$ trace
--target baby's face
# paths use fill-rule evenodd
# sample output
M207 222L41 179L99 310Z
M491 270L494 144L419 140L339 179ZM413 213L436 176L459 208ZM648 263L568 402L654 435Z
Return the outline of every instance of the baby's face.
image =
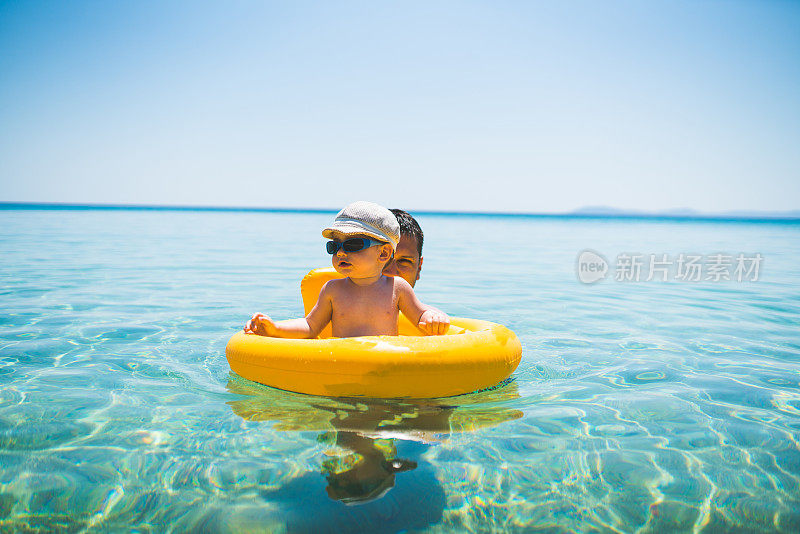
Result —
M332 266L341 274L349 277L364 278L376 276L382 272L383 267L391 256L391 246L387 244L385 245L374 245L356 252L346 252L342 246L338 251L332 255ZM369 238L369 236L355 235L348 235L346 236L336 236L334 240L340 242L344 241L351 238Z

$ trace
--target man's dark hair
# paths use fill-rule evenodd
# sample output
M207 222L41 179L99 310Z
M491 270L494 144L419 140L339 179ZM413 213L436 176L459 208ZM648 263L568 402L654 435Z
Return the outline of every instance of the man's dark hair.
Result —
M422 229L416 219L407 212L400 209L391 209L390 211L394 214L400 226L400 231L401 235L410 235L416 239L418 252L421 257L422 255L423 239L424 238Z

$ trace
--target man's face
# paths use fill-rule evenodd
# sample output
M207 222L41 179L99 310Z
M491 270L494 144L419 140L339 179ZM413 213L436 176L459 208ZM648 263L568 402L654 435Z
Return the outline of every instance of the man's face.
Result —
M399 276L404 279L413 287L419 278L423 259L418 252L416 238L406 235L402 235L396 249L394 259L388 262L382 273L388 276Z

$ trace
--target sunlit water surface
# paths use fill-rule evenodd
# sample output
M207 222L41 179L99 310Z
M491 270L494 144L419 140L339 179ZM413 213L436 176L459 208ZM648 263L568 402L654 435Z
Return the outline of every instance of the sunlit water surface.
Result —
M311 397L267 388L232 375L223 352L227 340L255 310L282 319L302 314L298 282L309 269L329 263L320 233L333 214L305 213L34 210L4 210L0 212L0 531L305 532L485 531L799 532L800 524L800 225L783 223L693 222L462 216L421 216L426 242L419 297L455 316L481 318L509 325L523 342L523 360L510 381L492 390L453 398L422 401L384 401ZM761 253L764 258L758 282L604 282L586 286L575 278L576 256L589 247L613 262L619 252L666 254Z

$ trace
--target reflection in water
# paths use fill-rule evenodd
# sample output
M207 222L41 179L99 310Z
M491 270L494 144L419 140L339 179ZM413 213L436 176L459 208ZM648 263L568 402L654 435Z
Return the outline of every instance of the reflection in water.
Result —
M413 470L419 465L415 461L397 458L397 452L393 440L378 440L362 436L356 432L342 431L332 434L337 446L350 451L346 456L339 456L323 461L322 470L328 483L326 490L330 497L348 504L369 501L381 497L394 486L395 473Z
M291 431L321 431L318 440L330 447L320 469L327 484L325 491L330 498L345 504L363 504L379 500L395 487L397 474L408 472L400 479L414 491L401 491L408 498L396 503L402 507L416 507L403 512L420 519L428 518L422 526L440 519L444 504L444 495L432 467L422 457L427 448L443 441L452 433L469 431L491 426L522 417L521 411L503 406L507 402L520 398L515 384L512 380L486 391L443 399L379 399L318 397L277 390L232 375L228 385L229 392L248 396L228 403L236 414L249 421L272 421L276 430ZM299 530L312 527L307 522L293 525Z

